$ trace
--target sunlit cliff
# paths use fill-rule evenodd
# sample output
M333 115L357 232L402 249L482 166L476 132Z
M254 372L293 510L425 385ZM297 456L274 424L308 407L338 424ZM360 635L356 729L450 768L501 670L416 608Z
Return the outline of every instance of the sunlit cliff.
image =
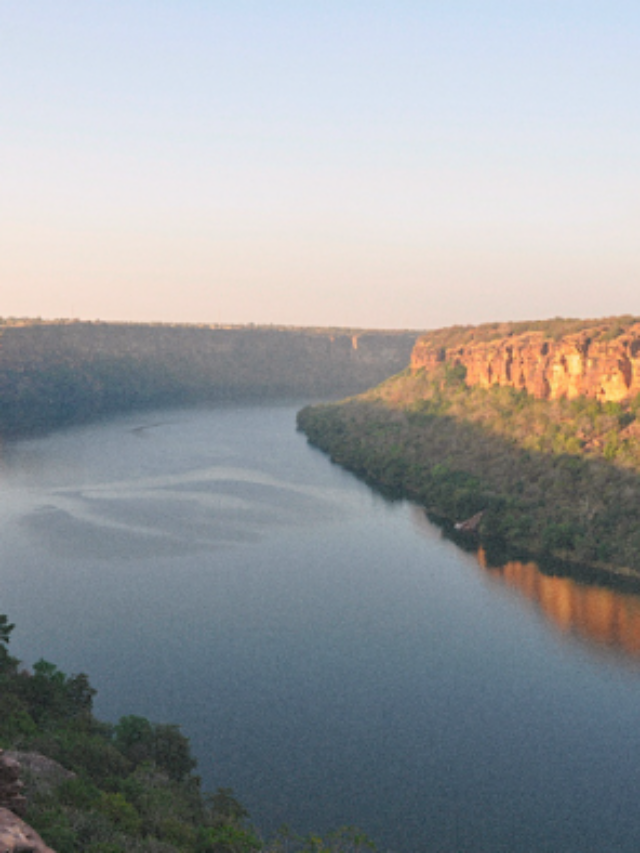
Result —
M473 331L464 337L471 338L463 343L456 342L455 336L443 346L434 336L425 336L417 342L411 357L411 370L432 369L443 363L464 366L467 384L481 386L502 385L524 390L536 397L545 399L574 398L581 395L604 401L621 401L640 393L640 322L614 323L610 321L594 322L594 325L561 336L535 327L521 332L516 329L505 336L476 340ZM486 338L486 327L477 327L485 333L478 336Z

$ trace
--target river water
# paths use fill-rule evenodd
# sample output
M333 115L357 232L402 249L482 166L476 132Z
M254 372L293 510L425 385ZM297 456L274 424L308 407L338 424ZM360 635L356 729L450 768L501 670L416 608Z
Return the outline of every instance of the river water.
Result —
M43 655L68 673L87 672L98 691L96 712L109 720L133 712L160 722L178 722L191 740L206 787L231 786L265 832L285 822L301 831L322 831L347 823L363 827L383 849L403 853L483 851L636 851L640 846L640 599L540 574L535 566L512 563L496 571L483 568L482 557L459 551L409 503L387 501L313 449L295 429L295 405L161 411L127 416L2 445L0 476L0 610L17 623L11 650L29 665Z

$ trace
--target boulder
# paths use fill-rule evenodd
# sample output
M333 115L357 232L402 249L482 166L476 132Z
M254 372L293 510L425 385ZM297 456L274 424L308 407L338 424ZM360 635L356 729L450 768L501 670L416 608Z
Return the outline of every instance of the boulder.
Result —
M0 807L0 853L55 853L29 825L7 808Z
M39 753L8 750L4 752L4 757L11 759L19 763L22 780L25 786L25 791L28 797L39 794L47 794L63 782L75 778L76 774L68 770L56 761Z
M24 815L26 808L26 799L22 792L23 784L20 780L20 763L14 758L8 756L0 749L0 806L13 812L19 815ZM2 848L0 848L0 853L2 853Z

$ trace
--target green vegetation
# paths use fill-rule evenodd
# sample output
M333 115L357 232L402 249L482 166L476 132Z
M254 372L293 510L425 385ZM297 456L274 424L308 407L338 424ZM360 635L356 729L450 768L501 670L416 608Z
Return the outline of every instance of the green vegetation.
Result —
M407 363L416 334L404 332L360 332L354 345L355 332L311 329L258 328L84 323L0 322L0 435L22 434L33 431L41 431L111 413L139 409L232 400L257 400L300 397L326 398L365 389Z
M188 740L175 725L155 724L139 716L124 716L115 726L97 720L91 711L95 692L85 674L67 676L53 664L43 660L34 665L32 674L19 667L19 661L7 651L13 626L4 615L0 615L0 747L48 756L72 773L32 771L23 773L28 801L26 819L58 853L258 853L362 853L376 849L370 840L356 830L345 828L322 839L318 836L300 837L285 830L266 842L248 820L248 814L229 788L220 788L212 796L202 792Z
M437 517L459 522L483 510L479 537L521 551L550 555L619 572L640 576L640 400L603 404L587 399L544 401L507 387L478 388L465 385L464 371L444 364L438 371L399 374L368 393L338 404L309 407L299 413L298 423L311 442L330 454L332 459L393 495L410 497Z

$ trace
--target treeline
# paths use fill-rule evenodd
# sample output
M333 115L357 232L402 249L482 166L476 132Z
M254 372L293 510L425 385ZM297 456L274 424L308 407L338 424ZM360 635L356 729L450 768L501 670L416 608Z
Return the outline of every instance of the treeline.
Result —
M411 497L434 515L457 523L481 512L480 539L524 553L546 555L640 577L640 400L603 404L586 399L543 401L508 387L467 387L463 368L444 365L439 371L399 374L371 392L339 404L309 407L298 414L298 424L312 443L329 453L333 460L394 495Z
M125 716L115 725L99 721L91 711L95 692L85 674L67 676L51 663L40 660L29 673L7 650L13 626L5 616L0 614L0 748L18 751L18 760L28 752L27 770L22 774L28 803L25 819L57 853L259 853L362 853L376 849L372 842L356 830L342 829L327 837L311 836L303 838L285 830L267 842L251 824L247 812L229 788L220 788L213 794L203 793L188 740L176 725L156 724L140 716ZM40 755L54 760L58 766L35 769Z
M633 325L640 322L640 318L630 315L621 315L590 320L558 317L546 320L513 322L494 322L477 325L457 325L430 331L421 336L421 340L432 347L444 349L463 346L474 343L483 343L528 333L540 333L547 338L557 341L566 336L576 334L588 329L595 339L610 340L622 335Z
M6 435L44 429L91 418L101 414L141 408L230 400L257 400L300 397L326 398L362 391L400 369L407 363L416 335L411 333L355 332L306 329L250 328L219 328L188 326L82 323L35 323L0 326L0 434Z

